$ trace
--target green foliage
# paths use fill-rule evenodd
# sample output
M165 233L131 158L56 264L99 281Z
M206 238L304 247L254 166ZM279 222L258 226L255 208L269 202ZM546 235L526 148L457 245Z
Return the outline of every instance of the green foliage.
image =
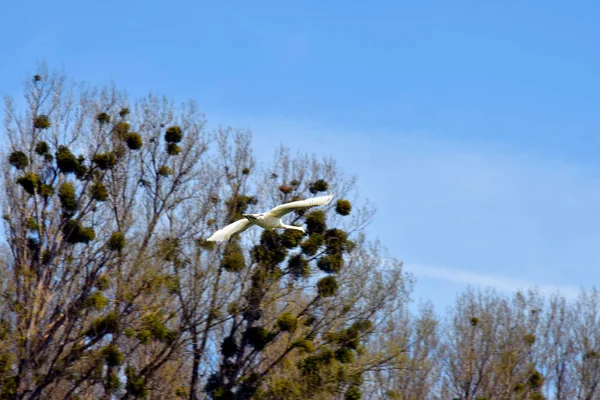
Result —
M41 184L40 187L40 195L46 198L53 196L54 192L54 188L51 185L47 184Z
M233 302L228 303L227 308L227 312L228 314L233 316L237 315L240 311L240 309L239 304L235 301L231 301Z
M42 80L41 76L37 74L35 75L34 75L33 79L34 83L36 83Z
M342 199L341 199L337 201L336 206L336 212L342 216L346 216L350 214L352 207L350 201Z
M312 326L317 320L317 319L314 315L308 314L305 319L304 321L304 325L307 326Z
M141 148L143 145L143 140L140 134L135 132L131 132L126 135L126 143L129 149L133 150L137 150Z
M252 253L253 259L259 264L263 266L274 266L284 261L287 255L286 247L282 246L280 236L276 230L262 230L260 245L253 248Z
M124 358L123 354L116 345L109 344L102 349L102 354L105 360L107 366L111 366L114 367L122 365Z
M78 179L83 179L87 173L88 169L85 164L85 158L81 155L77 158L78 164L75 170L75 174Z
M14 151L9 155L8 159L9 163L19 170L23 170L24 169L29 165L29 161L27 156L26 156L24 152L20 151Z
M237 353L239 349L234 337L230 336L227 336L224 340L221 346L221 351L224 357L227 358L232 357Z
M104 153L98 153L93 156L92 161L94 163L102 170L108 170L113 169L117 162L117 159L114 153L110 152Z
M314 233L323 233L326 229L326 220L325 213L321 210L313 211L306 216L307 233L311 234Z
M35 195L35 191L38 187L40 182L39 176L33 172L29 172L24 175L20 177L16 180L16 183L22 186L25 191L31 195Z
M71 244L84 243L89 243L90 241L95 239L95 230L91 227L82 227L81 223L77 221L73 220L68 220L63 227L63 233L67 242Z
M115 124L113 128L113 132L116 136L117 137L121 139L126 139L128 133L130 129L130 124L126 122L122 121L120 121Z
M51 127L51 123L49 117L46 115L38 115L38 116L34 118L33 124L35 128L40 129L47 129Z
M302 252L308 256L312 256L316 254L320 247L324 244L324 240L323 236L319 233L313 233L301 244Z
M527 334L525 335L524 335L523 339L526 345L531 346L535 343L536 339L535 335L531 334Z
M49 152L49 147L47 143L43 141L41 141L36 144L35 151L38 155L43 155Z
M92 309L99 311L105 308L108 304L108 299L99 291L91 293L85 300L83 305L87 308Z
M321 350L318 354L309 356L299 361L298 366L302 375L308 376L312 375L316 375L323 367L331 364L335 356L334 352L330 349L325 348Z
M319 296L326 298L327 297L331 297L335 295L338 289L338 284L336 280L333 276L328 276L321 279L317 282L317 287Z
M180 387L175 390L175 396L181 399L186 399L189 397L187 389L183 388L184 387Z
M77 199L75 193L75 189L72 183L68 182L63 182L59 188L58 194L62 207L65 212L73 212L77 210Z
M304 237L304 233L297 230L287 229L280 235L281 245L289 249L293 248L299 245Z
M289 259L288 264L288 271L295 279L302 278L307 278L310 274L311 270L308 261L300 254L296 254Z
M196 240L196 244L201 248L207 250L213 250L216 246L215 242L206 240L202 238L200 238Z
M135 336L142 344L146 344L150 342L152 338L152 333L148 330L143 329L138 332L137 332Z
M126 240L125 236L122 232L118 231L113 233L112 233L108 241L107 242L107 247L112 251L122 251L126 244Z
M149 390L146 386L146 381L144 377L138 374L135 368L131 366L127 366L125 369L126 380L126 388L134 397L145 398L149 394Z
M68 147L62 145L58 147L58 148L55 154L57 166L63 173L72 173L76 171L79 165L77 158L73 154Z
M227 243L225 248L223 257L221 261L221 268L222 268L229 272L238 272L242 271L245 267L245 260L243 255L241 246L235 241L231 241Z
M164 165L160 167L159 167L158 171L157 171L160 176L167 177L171 175L172 173L172 172L171 168L165 165Z
M11 400L16 398L17 390L17 383L15 377L9 377L0 381L0 400Z
M180 126L171 126L166 129L165 134L165 141L169 143L180 143L183 137L183 132Z
M336 273L340 272L343 267L344 263L343 257L339 254L333 254L320 258L317 263L317 267L323 271L327 273Z
M298 322L296 317L292 314L288 312L285 312L280 315L277 320L277 325L280 330L288 332L293 332L296 330Z
M174 143L167 143L166 150L169 155L173 156L177 155L181 153L181 149L180 146Z
M136 336L136 333L134 329L128 327L123 330L124 336L130 339Z
M362 397L362 393L357 385L351 385L346 391L344 395L344 400L360 400Z
M261 326L252 326L246 330L245 334L249 344L257 350L262 350L271 339L271 335L267 329Z
M343 347L336 350L335 355L336 359L340 362L344 364L349 363L353 363L354 361L354 354L352 350L348 348L344 347Z
M470 321L472 326L474 327L478 326L479 322L479 318L475 317L472 317Z
M542 374L537 370L534 369L531 373L528 379L528 385L533 389L540 390L544 382L544 378Z
M299 339L295 341L292 344L293 347L297 348L303 352L310 353L315 352L316 348L312 341L311 341L307 339Z
M95 182L91 185L90 189L90 193L92 198L97 201L101 201L102 202L107 200L108 198L108 191L106 187L103 183L99 182Z
M520 393L524 391L525 389L525 385L521 383L517 383L513 389L514 392L516 393Z
M299 398L302 394L301 388L298 382L293 380L281 379L275 379L269 386L265 397L271 399L292 399Z
M288 185L284 184L284 185L279 186L279 189L282 193L287 194L291 193L293 189L290 185Z
M176 238L170 238L168 237L160 241L159 246L159 251L165 261L176 261L178 257L180 246L179 240Z
M309 185L309 191L313 194L315 194L319 192L323 192L328 190L328 183L322 179L319 179Z
M230 223L238 220L242 218L242 214L246 213L248 206L251 205L257 204L257 199L253 196L240 195L238 196L234 196L228 199L227 199L225 203L228 209L228 215L227 222Z
M340 229L334 228L326 231L325 236L325 241L327 249L327 253L331 255L341 255L342 252L348 249L348 238L347 233Z
M90 337L101 336L114 333L119 329L119 318L115 311L108 313L104 316L95 319L91 322L90 327L86 333L86 336Z
M9 321L5 319L0 319L0 341L6 340L7 338L12 332L11 326Z
M105 385L108 391L112 393L116 392L121 388L122 384L116 372L112 371L108 371L105 380Z
M110 115L105 112L101 112L97 114L96 119L100 125L103 125L109 123L111 119Z
M15 357L12 353L8 352L4 352L6 353L0 353L0 376L2 376L6 374L10 371L15 359Z
M173 333L167 328L165 324L163 315L159 312L153 312L148 314L142 318L142 325L144 330L148 331L153 339L166 343L170 343L173 339Z
M29 217L31 218L27 218L25 225L29 230L36 231L37 231L40 227L35 218Z
M110 286L110 282L107 276L100 276L97 280L95 284L95 286L98 290L103 291L107 290Z
M251 171L250 170L249 168L243 168L242 173L244 175L249 175Z
M120 109L119 113L118 113L121 118L123 118L127 117L130 113L130 109L128 107L124 107Z
M587 359L596 359L600 357L600 354L597 352L593 350L589 350L584 354L584 358Z

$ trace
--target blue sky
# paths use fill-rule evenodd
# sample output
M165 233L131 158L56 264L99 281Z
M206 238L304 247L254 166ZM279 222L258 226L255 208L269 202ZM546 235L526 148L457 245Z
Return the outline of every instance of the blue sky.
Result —
M335 1L273 2L132 1L59 1L3 0L0 4L0 93L18 96L24 81L41 60L53 68L63 68L70 77L96 84L114 82L136 96L153 91L180 100L195 98L212 124L222 123L252 128L257 145L266 150L257 157L270 160L272 147L281 142L296 149L333 155L348 172L358 174L361 195L368 197L379 207L377 216L370 229L418 278L415 296L431 299L442 310L466 284L497 284L504 290L536 284L545 290L561 289L567 294L600 281L600 134L600 52L600 3L589 1L491 1L347 2Z

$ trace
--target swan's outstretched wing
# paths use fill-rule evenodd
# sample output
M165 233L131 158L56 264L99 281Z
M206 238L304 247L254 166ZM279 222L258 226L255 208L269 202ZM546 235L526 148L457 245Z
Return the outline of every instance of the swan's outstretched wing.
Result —
M214 241L219 242L223 241L228 240L234 235L238 234L244 231L255 224L245 218L236 221L215 232L212 236L207 239L207 241Z
M330 203L333 198L333 195L328 195L324 196L316 197L313 198L287 203L277 206L266 213L272 216L280 218L285 215L295 210L324 205Z

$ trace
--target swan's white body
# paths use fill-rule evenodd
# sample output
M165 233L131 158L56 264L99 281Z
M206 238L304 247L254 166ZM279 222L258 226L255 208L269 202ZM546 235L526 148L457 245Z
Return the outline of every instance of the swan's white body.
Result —
M254 225L257 225L265 229L274 229L279 228L299 230L305 233L305 228L283 224L282 217L295 210L303 209L318 206L325 205L331 202L333 195L327 195L298 201L282 204L264 213L254 214L243 214L243 218L230 224L216 232L206 240L221 242L229 239L233 236L242 232Z

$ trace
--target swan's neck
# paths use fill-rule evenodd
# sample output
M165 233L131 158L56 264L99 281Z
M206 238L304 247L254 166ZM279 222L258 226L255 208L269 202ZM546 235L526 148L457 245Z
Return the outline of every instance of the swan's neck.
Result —
M282 228L296 230L300 231L304 233L305 232L304 228L296 226L288 225L282 223L281 226Z

